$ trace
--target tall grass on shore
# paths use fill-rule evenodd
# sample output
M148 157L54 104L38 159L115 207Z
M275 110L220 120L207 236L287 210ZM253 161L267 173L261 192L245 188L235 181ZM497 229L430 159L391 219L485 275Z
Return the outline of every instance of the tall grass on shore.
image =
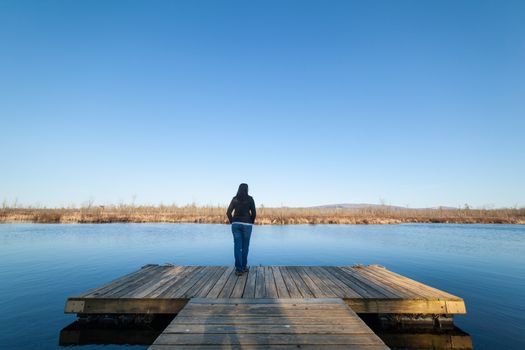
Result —
M385 206L372 206L360 208L268 208L264 207L258 208L256 223L264 225L271 224L387 224L410 223L490 223L525 224L525 208L479 209L472 209L467 207L460 209L439 208L435 209L413 209ZM19 222L42 223L174 223L215 223L224 224L228 223L225 212L227 208L219 206L199 206L193 205L181 206L171 205L147 206L125 205L95 206L90 205L82 208L32 208L6 207L0 208L0 223L15 223Z

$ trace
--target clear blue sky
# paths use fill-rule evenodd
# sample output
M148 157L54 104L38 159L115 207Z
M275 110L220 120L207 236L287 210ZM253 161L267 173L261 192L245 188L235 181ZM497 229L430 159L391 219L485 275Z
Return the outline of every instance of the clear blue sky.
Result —
M301 206L349 202L387 203L415 207L445 205L525 206L525 1L116 1L0 1L0 7L0 201L46 206L79 205L92 198L96 204L127 202L163 204L225 204L233 197L239 182L247 182L257 204Z

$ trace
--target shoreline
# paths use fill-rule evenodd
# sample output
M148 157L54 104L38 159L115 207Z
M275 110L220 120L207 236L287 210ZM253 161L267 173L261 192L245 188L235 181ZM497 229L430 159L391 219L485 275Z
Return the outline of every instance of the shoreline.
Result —
M525 224L525 209L506 209L484 210L462 209L427 209L423 210L413 209L385 209L369 208L354 210L324 209L290 208L260 208L258 213L255 225L333 224L353 224L357 225L380 224L430 223L449 224ZM225 213L227 208L215 207L115 207L106 208L95 207L82 209L72 208L8 208L0 209L0 224L27 223L77 224L132 223L189 223L212 224L229 224Z

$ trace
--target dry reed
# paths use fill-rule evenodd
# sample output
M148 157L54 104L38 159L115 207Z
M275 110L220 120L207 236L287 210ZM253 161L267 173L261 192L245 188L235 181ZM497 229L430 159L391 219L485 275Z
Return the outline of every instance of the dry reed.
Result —
M271 224L387 224L410 223L482 223L525 224L525 208L479 209L409 209L385 206L372 206L360 208L259 208L256 223L264 225ZM218 206L197 206L193 205L183 206L141 206L119 205L117 206L91 206L79 208L22 208L8 207L0 208L0 223L32 222L31 223L164 223L212 223L227 224L226 208Z

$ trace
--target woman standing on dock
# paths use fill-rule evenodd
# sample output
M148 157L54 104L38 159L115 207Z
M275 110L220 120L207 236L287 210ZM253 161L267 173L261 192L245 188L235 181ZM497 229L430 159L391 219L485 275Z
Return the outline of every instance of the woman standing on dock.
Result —
M247 271L247 259L249 248L249 244L252 230L252 226L256 217L256 210L254 200L251 196L248 195L248 185L245 183L240 183L236 196L232 200L227 210L227 214L231 227L234 240L235 274L238 276Z

